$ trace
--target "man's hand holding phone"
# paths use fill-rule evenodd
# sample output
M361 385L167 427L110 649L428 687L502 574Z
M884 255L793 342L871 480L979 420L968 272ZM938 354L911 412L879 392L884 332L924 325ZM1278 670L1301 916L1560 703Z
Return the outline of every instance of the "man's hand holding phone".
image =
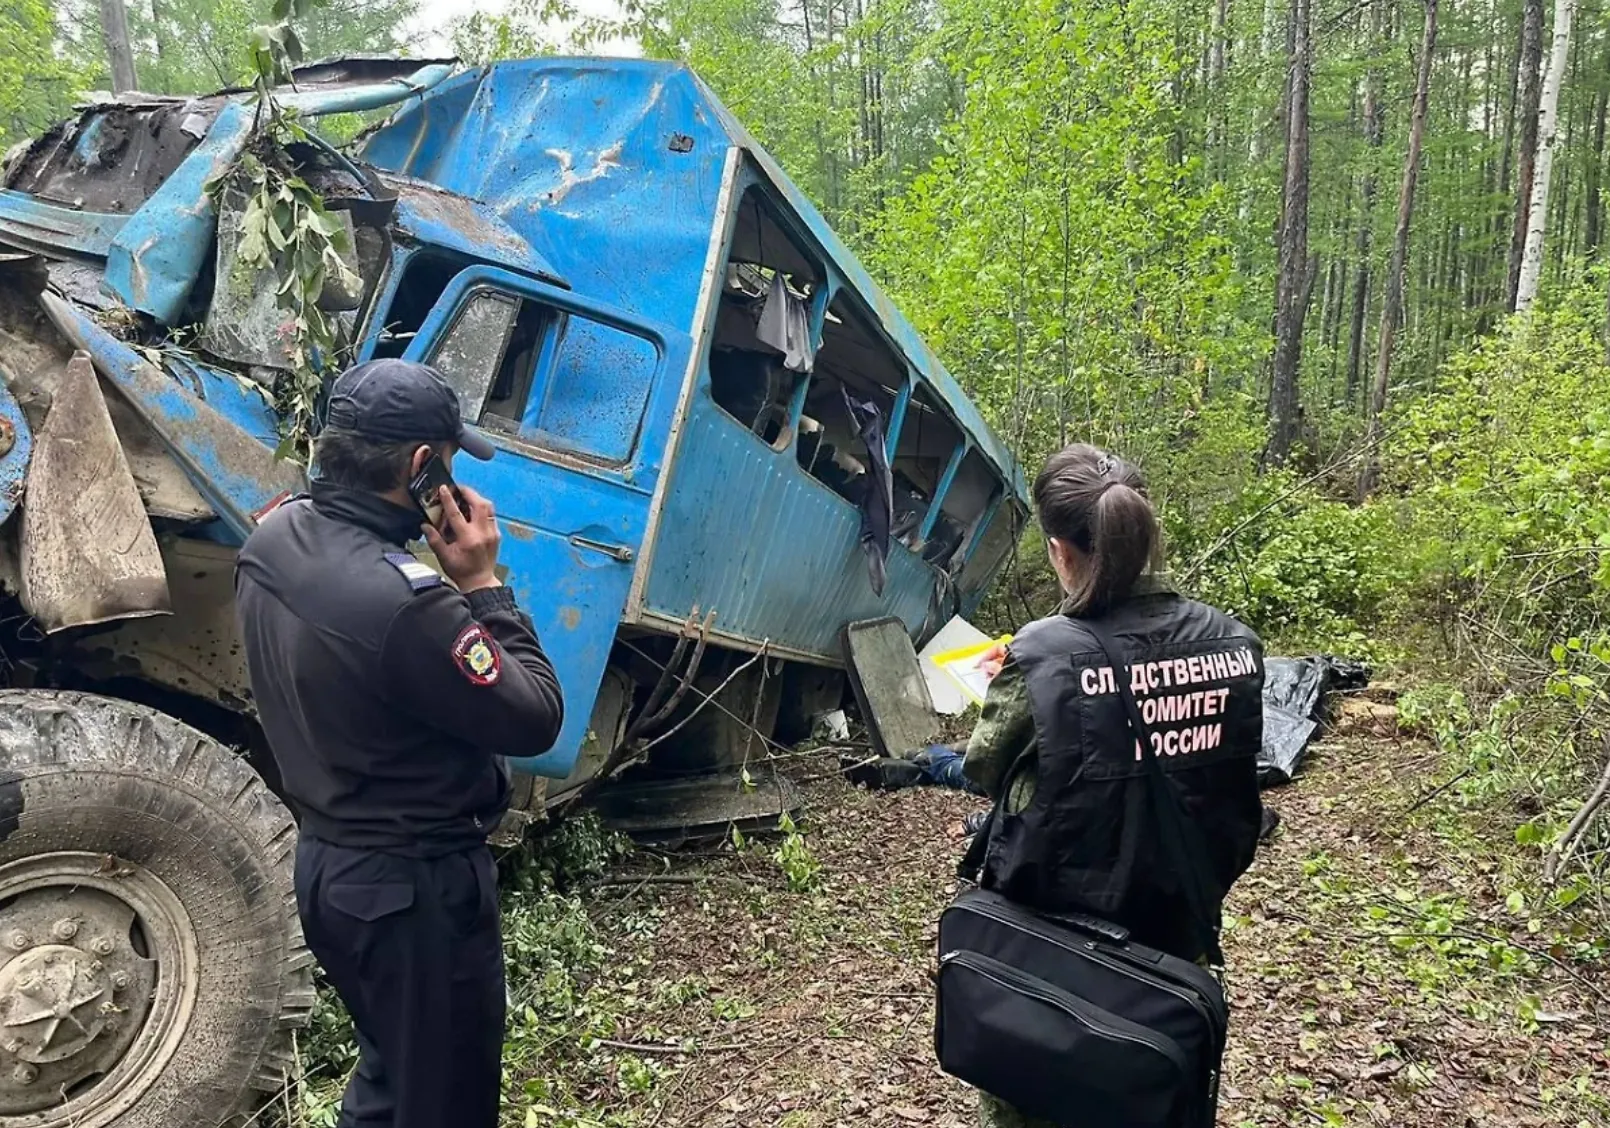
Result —
M437 498L442 517L440 527L427 523L424 527L424 537L445 574L463 593L501 585L495 573L501 538L491 502L467 486L439 486ZM452 495L455 488L459 494L458 500Z

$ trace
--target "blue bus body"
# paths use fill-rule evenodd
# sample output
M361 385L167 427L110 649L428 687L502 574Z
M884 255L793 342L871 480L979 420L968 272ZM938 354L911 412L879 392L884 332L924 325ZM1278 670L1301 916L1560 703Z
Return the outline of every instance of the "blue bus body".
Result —
M490 464L458 463L460 478L494 499L505 527L503 564L562 676L569 717L556 747L519 765L554 780L595 772L644 696L644 675L623 671L623 641L698 636L698 647L825 668L841 667L840 631L848 622L896 616L919 645L954 614L974 611L1016 539L1028 504L1023 476L1010 451L812 205L690 70L673 64L620 59L535 59L480 68L362 61L309 71L285 100L309 117L387 105L392 114L355 144L353 170L389 208L373 227L351 210L362 293L341 314L357 359L395 354L434 362L457 386L465 410L500 449ZM252 113L239 94L183 102L159 99L96 108L11 159L0 199L0 246L44 260L50 284L38 300L65 341L90 353L101 375L151 427L211 510L176 534L184 541L236 546L263 511L297 482L271 455L278 424L251 358L273 340L234 332L220 297L227 266L227 204L211 185L250 141ZM119 197L73 198L74 177L102 176L131 117L178 145L161 180ZM876 461L849 403L874 407L894 485L891 538L880 593L861 536ZM173 649L174 623L121 626L132 649ZM199 344L180 350L149 342L200 317ZM136 312L145 345L106 315L119 306ZM18 472L18 445L0 460L0 481ZM616 689L610 710L602 702L613 669Z

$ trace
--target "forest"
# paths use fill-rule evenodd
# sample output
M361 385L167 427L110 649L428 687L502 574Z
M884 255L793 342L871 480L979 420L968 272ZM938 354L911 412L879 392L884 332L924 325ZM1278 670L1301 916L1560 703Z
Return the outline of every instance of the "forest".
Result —
M1597 0L628 0L607 17L580 14L559 0L514 0L501 10L454 17L445 32L466 63L627 43L645 55L687 61L813 199L1029 467L1070 440L1110 446L1144 467L1165 523L1171 571L1185 589L1246 619L1277 653L1327 653L1365 661L1398 691L1391 768L1360 769L1392 784L1393 811L1356 791L1311 802L1349 810L1352 831L1292 846L1295 888L1391 937L1421 992L1455 997L1460 1021L1544 1039L1576 1023L1586 1057L1572 1077L1498 1064L1492 1087L1519 1087L1531 1103L1458 1120L1435 1100L1459 1069L1403 1039L1367 1038L1353 1075L1282 1065L1270 1090L1267 1063L1244 1062L1231 1123L1610 1124L1604 1025L1547 1005L1530 973L1601 978L1610 938L1610 198L1610 12ZM572 836L514 894L546 909L517 919L509 956L543 977L510 1041L516 1124L614 1124L689 1123L818 1123L752 1116L742 1070L690 1103L673 1052L628 1050L652 1038L603 987L716 1014L706 1044L755 1014L755 1004L630 966L598 981L543 962L562 950L578 969L603 967L610 945L555 877L574 863L595 882L617 847ZM0 147L42 128L110 81L98 6L85 0L9 0L0 14ZM247 79L250 29L267 19L268 0L129 0L128 19L139 88L160 93L211 90ZM1392 857L1410 870L1442 851L1468 859L1484 893L1427 881L1383 908L1336 874L1362 840L1412 816L1420 845ZM417 0L327 0L299 29L309 57L419 48ZM1006 629L1048 611L1051 577L1032 529L986 608L987 626ZM306 1086L291 1119L334 1124L329 1081L351 1062L338 1016L326 1011L314 1039L329 1075ZM771 853L737 850L786 874L785 895L811 889L832 843L808 831ZM821 1123L907 1123L944 1115L921 1101L893 1120L844 1109ZM1286 1034L1312 1067L1329 1025L1316 1021ZM1492 977L1508 985L1502 1001L1463 998L1456 984ZM571 1062L564 1079L535 1081L538 1060Z

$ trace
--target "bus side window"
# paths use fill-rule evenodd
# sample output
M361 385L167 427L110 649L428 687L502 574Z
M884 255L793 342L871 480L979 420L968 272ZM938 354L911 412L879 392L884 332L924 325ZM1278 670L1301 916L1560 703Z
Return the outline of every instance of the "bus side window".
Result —
M823 274L818 265L789 237L759 188L750 187L741 200L724 279L708 361L711 398L720 409L763 442L780 451L786 449L793 438L792 415L795 398L813 362L808 334L808 309L818 300ZM791 314L802 331L781 339L796 348L792 354L779 344L778 328Z
M823 335L799 425L798 463L809 473L851 503L860 504L871 469L871 456L851 417L845 396L876 408L886 435L899 389L906 383L906 364L873 327L871 321L845 291L839 291L826 312Z

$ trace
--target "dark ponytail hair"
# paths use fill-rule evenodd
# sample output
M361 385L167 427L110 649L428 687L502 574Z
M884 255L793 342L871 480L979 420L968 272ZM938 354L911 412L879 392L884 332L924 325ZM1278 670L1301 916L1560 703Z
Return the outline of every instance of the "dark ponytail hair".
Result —
M1136 581L1159 556L1160 528L1141 473L1135 466L1088 444L1072 444L1050 458L1034 484L1033 497L1044 534L1076 548L1086 556L1087 565L1076 579L1064 610L1073 615L1097 614L1125 597Z

